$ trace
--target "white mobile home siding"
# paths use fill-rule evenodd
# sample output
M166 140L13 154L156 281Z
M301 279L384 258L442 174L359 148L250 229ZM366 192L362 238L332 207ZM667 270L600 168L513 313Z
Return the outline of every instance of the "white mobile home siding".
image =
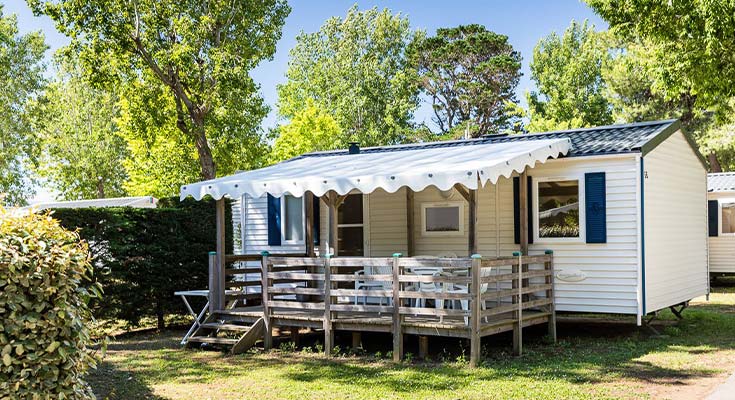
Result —
M735 235L724 235L720 233L717 237L708 237L709 247L709 273L735 273ZM735 192L721 192L717 193L708 193L708 200L731 199L735 199ZM719 222L718 228L721 232L721 216L718 215Z
M636 160L632 155L618 156L596 156L551 160L530 170L529 174L534 178L551 177L577 177L580 181L580 198L584 199L584 173L606 172L606 199L607 243L587 244L584 235L578 241L554 242L543 242L537 241L529 246L530 253L540 253L547 249L554 250L554 264L557 275L555 282L556 298L556 310L563 311L638 314L638 254ZM585 278L579 282L565 282L558 278L561 272L580 271ZM585 224L582 217L580 223Z
M554 250L556 272L573 270L581 271L587 278L580 282L556 281L556 294L557 310L566 311L638 314L638 265L636 167L634 156L611 156L607 157L587 157L553 160L538 165L528 172L533 178L550 177L575 177L583 181L585 172L606 172L608 243L600 244L586 244L584 238L569 242L535 242L528 247L536 255L548 249ZM514 242L513 205L513 187L511 179L501 178L497 185L489 185L479 190L478 247L480 254L489 257L508 256L519 248ZM406 198L402 190L394 195L379 191L370 195L370 219L372 250L371 255L388 255L405 249L405 239L399 236L405 233L405 218ZM414 235L416 255L434 255L453 253L459 256L468 256L467 235L443 237L421 235L421 202L465 201L457 192L445 199L437 189L431 187L415 194L414 214L415 230ZM377 238L381 237L380 232L391 232L391 239L380 242ZM468 211L465 205L464 210L465 226L467 225Z
M706 170L681 132L677 131L643 158L644 177L643 182L644 205L645 311L652 312L706 294L708 290L707 257L707 185Z

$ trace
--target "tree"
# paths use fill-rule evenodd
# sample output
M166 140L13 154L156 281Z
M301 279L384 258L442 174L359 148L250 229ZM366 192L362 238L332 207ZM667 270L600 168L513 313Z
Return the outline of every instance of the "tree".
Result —
M507 104L515 102L515 90L520 78L521 57L508 42L507 36L488 31L483 25L465 25L452 28L442 28L437 30L437 35L418 42L412 53L419 70L421 86L431 99L435 122L442 133L447 134L465 125L474 137L484 134L497 132L509 126L511 115L506 112Z
M119 111L117 94L93 88L85 79L72 54L70 58L57 58L58 77L48 85L42 99L39 103L37 133L42 150L39 174L48 179L54 189L66 200L113 197L124 196L123 182L128 178L121 163L127 155L125 140L118 135L117 119Z
M0 88L0 161L0 203L17 204L24 204L26 199L32 195L31 180L28 173L35 160L37 146L34 145L34 140L31 130L31 111L28 104L39 94L44 84L43 73L45 67L42 61L46 48L43 35L38 31L19 36L16 16L4 16L2 7L0 3Z
M161 86L144 90L145 80L127 84L120 101L119 135L127 142L128 155L122 163L128 178L124 185L125 190L132 196L143 196L150 195L160 198L177 195L182 183L196 181L201 170L197 162L197 151L191 137L180 135L176 125L175 101L168 96L167 89Z
M573 21L561 37L555 32L540 40L533 52L533 58L530 65L531 77L538 89L529 93L527 97L530 115L530 122L527 129L531 131L583 127L611 124L613 120L611 108L605 96L605 83L602 78L602 70L612 57L605 33L596 32L593 25L589 25L586 21L581 24Z
M416 73L407 56L407 49L410 44L422 36L421 32L411 31L408 20L399 14L394 15L387 9L380 11L376 8L360 12L354 5L343 19L334 17L327 20L318 32L298 34L296 46L291 50L286 83L278 86L278 112L283 118L291 119L308 107L307 100L312 100L313 104L331 115L338 123L341 136L335 139L341 142L358 141L365 146L403 142L410 133L412 113L418 106L418 86L416 82Z
M641 40L651 44L648 56L654 60L656 66L648 71L656 84L656 88L671 102L686 102L694 112L682 114L682 122L697 120L696 110L707 110L715 120L712 130L703 130L698 137L699 144L717 142L718 146L704 146L703 149L720 150L709 154L710 166L713 171L719 171L718 153L733 153L735 142L725 145L720 127L727 123L733 110L732 98L735 94L735 62L732 57L735 47L735 4L731 1L682 1L652 2L641 0L586 0L589 5L608 22L612 31L618 36L631 41Z
M735 62L732 57L735 47L735 3L731 1L672 1L652 2L644 0L585 0L589 5L608 22L615 33L631 41L641 39L652 43L651 52L659 67L651 71L671 98L677 98L681 92L696 93L700 102L708 106L723 106L735 93Z
M618 46L623 49L603 70L602 74L606 89L605 95L612 109L613 117L616 121L634 122L670 118L679 118L688 133L693 134L697 140L707 132L713 121L712 115L697 100L697 95L689 91L682 91L675 97L669 96L666 92L665 84L658 79L655 70L661 67L652 50L655 44L639 42L623 43Z
M313 101L309 99L305 109L298 111L289 123L278 127L278 135L274 143L271 153L271 162L279 162L311 151L328 150L344 147L343 136L339 126L332 116L315 105Z
M260 61L272 57L284 21L290 10L284 0L202 1L156 0L123 1L119 0L61 0L55 1L27 0L35 12L46 14L55 20L58 29L73 39L72 45L80 47L82 61L96 81L109 83L111 77L122 77L126 79L144 79L141 90L156 90L163 84L175 106L177 131L196 147L202 178L209 179L234 171L225 168L216 169L216 164L232 163L231 149L226 147L232 143L260 141L258 124L268 111L249 73ZM218 156L227 158L223 163L213 152L212 148L219 149Z

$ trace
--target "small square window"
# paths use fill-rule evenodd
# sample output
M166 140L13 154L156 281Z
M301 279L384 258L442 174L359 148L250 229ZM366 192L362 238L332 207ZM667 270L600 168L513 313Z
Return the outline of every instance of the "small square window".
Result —
M422 204L422 220L423 234L428 235L445 236L460 235L464 233L463 214L462 202L452 202L450 203L428 203Z
M576 238L580 237L580 220L579 213L580 209L579 196L579 180L558 180L556 181L543 181L538 183L538 229L539 238Z
M727 203L722 203L721 206L722 211L721 212L722 224L721 222L722 230L722 234L731 234L735 233L735 202L731 202Z

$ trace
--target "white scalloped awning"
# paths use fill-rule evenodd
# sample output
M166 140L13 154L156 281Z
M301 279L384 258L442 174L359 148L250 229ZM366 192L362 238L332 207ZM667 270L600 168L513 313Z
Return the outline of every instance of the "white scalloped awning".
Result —
M342 196L355 189L363 193L370 193L379 188L391 193L405 186L419 192L431 185L446 191L458 183L470 189L478 189L478 183L484 186L488 181L495 184L501 176L510 177L514 171L521 172L528 166L567 154L571 146L569 139L545 139L495 143L482 143L453 146L437 146L406 150L396 147L377 152L364 152L359 154L319 155L306 156L257 170L247 171L224 177L182 186L180 195L182 199L191 196L198 200L208 194L217 200L226 195L236 199L245 193L256 198L268 193L277 197L287 194L301 197L307 190L320 197L332 189Z

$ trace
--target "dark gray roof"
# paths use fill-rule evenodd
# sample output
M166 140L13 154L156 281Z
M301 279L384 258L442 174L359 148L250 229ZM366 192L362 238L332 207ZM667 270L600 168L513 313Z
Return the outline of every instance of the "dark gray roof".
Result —
M492 135L474 139L457 140L362 148L360 154L377 153L432 148L479 145L484 144L530 140L560 138L569 138L572 143L572 148L566 157L573 157L597 155L633 153L638 152L645 154L679 128L680 124L677 120L656 121L556 131L530 134ZM349 154L347 150L336 150L321 152L309 153L300 157L306 157Z
M708 174L708 192L720 192L735 191L735 172L728 172L724 173L712 173Z

